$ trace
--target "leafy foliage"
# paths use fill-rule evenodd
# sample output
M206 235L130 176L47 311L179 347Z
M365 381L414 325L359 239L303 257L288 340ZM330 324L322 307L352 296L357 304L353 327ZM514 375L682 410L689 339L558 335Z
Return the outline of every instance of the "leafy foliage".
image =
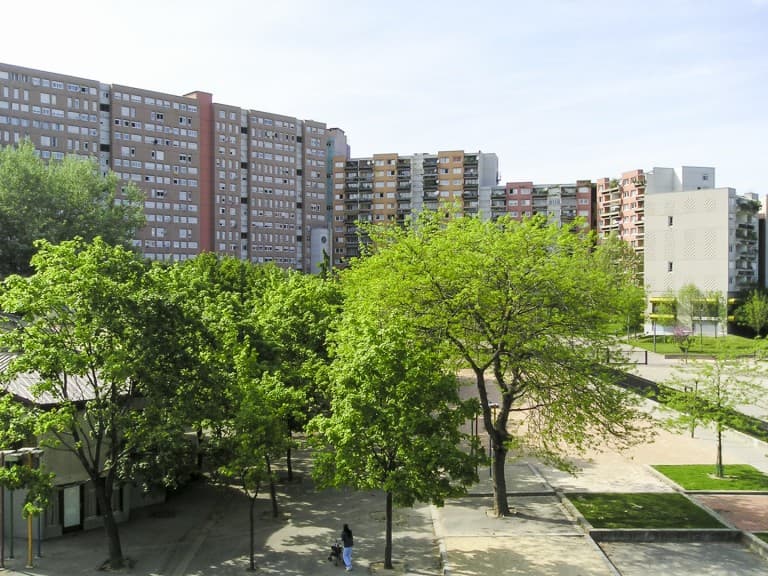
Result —
M754 333L756 337L760 337L768 325L768 294L760 290L752 290L746 300L737 310L735 316L738 324L749 327Z
M331 368L332 402L330 414L317 416L311 421L309 429L319 450L315 460L315 476L320 486L350 486L360 489L379 489L387 493L385 567L392 567L392 506L412 506L417 500L442 505L445 498L464 493L468 484L475 481L479 450L472 450L471 440L459 428L478 411L476 401L462 401L459 396L457 379L446 363L444 350L416 337L406 319L387 313L361 292L355 283L356 277L351 277L348 289L354 295L347 298L344 312L333 333L334 357Z
M40 380L31 392L48 407L35 418L35 433L47 443L72 452L94 484L96 496L104 515L113 568L123 564L119 535L110 504L112 491L121 474L154 457L158 446L183 444L184 418L175 418L179 406L189 406L191 390L203 390L207 381L198 368L198 352L202 347L194 318L188 317L134 253L122 247L110 246L98 237L89 244L78 238L55 246L46 241L37 241L39 251L31 260L36 273L30 277L11 276L4 281L0 295L0 309L19 315L23 321L18 329L0 334L0 345L20 354L8 367L8 378L23 372L35 372Z
M4 487L12 490L27 489L23 510L24 515L37 515L47 506L52 488L53 474L48 472L42 466L31 467L29 461L25 458L16 465L0 466L0 489ZM37 415L34 409L21 403L8 394L3 394L0 398L0 450L16 450L34 443L34 428Z
M471 368L476 380L484 426L493 442L495 507L499 515L508 513L504 464L509 448L533 453L566 467L565 454L591 447L607 436L620 446L642 438L644 416L636 408L636 399L613 385L617 376L611 367L601 364L605 349L614 342L612 326L627 314L626 290L634 286L632 278L606 256L590 235L548 225L543 219L533 218L520 222L504 218L488 223L472 217L444 220L440 215L426 212L408 228L372 227L369 232L373 241L371 255L355 262L350 271L358 290L387 310L409 320L419 340L439 342L456 361ZM498 398L499 408L495 418L491 410L492 394Z
M716 453L715 472L718 477L723 477L722 433L728 427L744 428L747 418L737 411L737 407L754 403L763 391L755 379L764 371L752 361L720 353L713 359L696 359L679 368L676 375L667 382L662 402L676 411L666 422L671 428L689 428L694 429L697 424L713 425L716 433Z
M29 275L32 271L30 261L34 251L34 240L45 239L54 244L80 236L89 241L99 235L108 243L127 246L137 230L144 225L141 191L131 184L122 190L123 199L117 200L118 179L113 173L101 177L96 161L69 155L60 162L45 163L37 157L31 143L25 141L18 148L6 147L0 150L0 278L13 274Z

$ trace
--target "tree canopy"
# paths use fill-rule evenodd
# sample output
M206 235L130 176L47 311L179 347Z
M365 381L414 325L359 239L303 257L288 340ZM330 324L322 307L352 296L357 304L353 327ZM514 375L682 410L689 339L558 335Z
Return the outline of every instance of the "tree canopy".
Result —
M556 464L567 466L566 453L578 452L608 437L621 447L642 438L644 416L637 408L637 398L613 385L618 377L612 366L604 365L605 349L615 344L615 325L627 314L626 292L634 285L631 278L596 246L589 233L547 224L543 219L483 221L473 217L445 219L442 214L425 212L410 227L373 227L368 231L372 240L371 254L354 262L350 271L360 289L383 309L407 320L419 338L442 343L454 359L469 367L474 373L484 426L492 441L494 456L494 506L498 515L509 514L504 469L508 449L536 454ZM493 401L500 403L497 413L490 410Z
M332 334L334 357L331 367L332 399L331 413L318 415L310 424L310 431L318 433L315 438L318 448L315 460L315 475L320 486L350 486L360 489L379 489L386 494L385 568L392 568L392 522L393 506L411 506L418 501L442 505L446 497L463 494L470 483L477 480L476 469L480 453L460 427L477 413L477 402L461 400L456 376L440 343L419 339L404 317L386 313L355 284L360 278L354 274L349 277L344 311Z
M768 296L765 291L757 290L752 290L747 298L737 310L735 316L738 324L749 327L753 331L756 338L760 337L768 325Z
M80 236L88 241L100 235L107 243L127 246L144 222L141 191L133 185L126 185L118 199L118 178L112 173L102 177L94 160L71 155L65 156L63 160L46 163L38 157L31 143L24 142L18 146L0 149L0 278L13 274L29 275L32 271L30 261L34 251L34 240L45 239L54 244Z
M48 443L72 452L93 484L98 504L103 513L112 567L122 566L123 558L118 529L111 506L112 489L127 471L134 480L135 462L154 462L143 471L157 470L158 464L173 465L172 458L158 458L159 451L183 444L184 420L176 417L178 406L189 406L190 390L202 391L207 384L199 368L199 351L204 349L195 317L187 316L172 295L167 294L137 255L122 247L108 245L98 237L90 244L78 238L55 246L43 240L37 242L38 251L32 258L33 275L27 278L14 275L4 281L0 290L0 308L21 318L18 328L0 333L0 346L18 354L3 376L10 378L25 371L38 374L39 382L31 391L47 408L38 412L34 432Z
M723 434L726 429L739 421L746 422L746 418L740 411L743 406L753 405L764 392L757 379L765 375L765 370L753 361L723 353L717 353L714 358L697 358L679 369L669 381L664 396L665 404L677 412L665 422L672 428L690 427L692 436L697 425L710 425L714 427L716 444L715 475L723 478Z

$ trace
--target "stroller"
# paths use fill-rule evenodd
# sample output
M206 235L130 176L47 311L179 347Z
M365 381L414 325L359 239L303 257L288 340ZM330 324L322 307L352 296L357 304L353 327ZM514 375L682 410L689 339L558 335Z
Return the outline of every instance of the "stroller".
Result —
M337 539L334 544L331 546L331 550L328 557L328 561L333 561L335 566L338 566L341 559L342 553L342 547Z

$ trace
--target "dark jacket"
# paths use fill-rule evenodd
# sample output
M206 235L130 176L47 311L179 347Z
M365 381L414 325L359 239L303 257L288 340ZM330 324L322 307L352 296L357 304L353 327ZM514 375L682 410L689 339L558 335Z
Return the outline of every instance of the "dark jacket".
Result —
M342 541L345 548L353 546L353 536L351 530L342 530L341 537Z

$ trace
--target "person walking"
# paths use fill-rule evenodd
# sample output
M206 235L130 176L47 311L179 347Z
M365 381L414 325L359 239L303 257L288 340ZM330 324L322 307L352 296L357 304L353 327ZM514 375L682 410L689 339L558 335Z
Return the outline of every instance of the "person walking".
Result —
M341 535L343 547L342 557L347 571L352 571L352 559L353 537L352 531L345 522Z

